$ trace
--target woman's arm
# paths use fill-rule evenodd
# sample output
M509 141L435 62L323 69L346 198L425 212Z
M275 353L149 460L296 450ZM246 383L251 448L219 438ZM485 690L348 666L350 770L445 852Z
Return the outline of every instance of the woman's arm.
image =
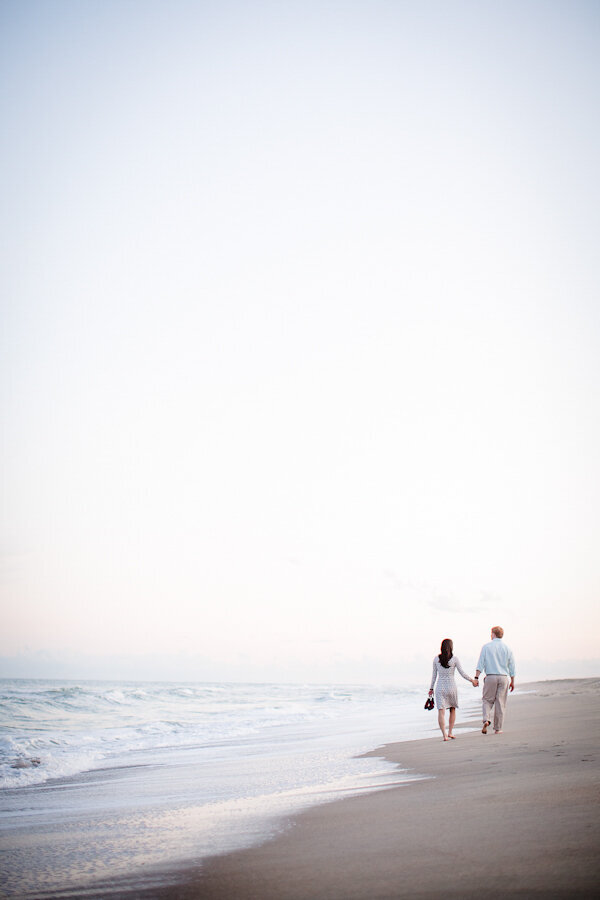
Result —
M466 674L461 665L459 660L455 655L454 659L456 667L459 672L463 678L473 684L473 679L468 675Z
M433 666L431 683L429 692L430 694L433 690L437 676L436 658L434 658L433 662Z

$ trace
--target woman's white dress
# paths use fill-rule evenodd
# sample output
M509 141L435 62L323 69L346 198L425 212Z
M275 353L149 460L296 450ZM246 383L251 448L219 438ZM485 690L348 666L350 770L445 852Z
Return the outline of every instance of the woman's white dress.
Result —
M458 708L458 697L454 674L456 668L464 679L471 682L471 679L463 670L458 658L454 656L450 659L448 668L443 667L439 661L439 656L436 656L433 661L433 666L432 679L430 689L433 689L437 678L437 685L435 691L436 709L444 709L452 707Z

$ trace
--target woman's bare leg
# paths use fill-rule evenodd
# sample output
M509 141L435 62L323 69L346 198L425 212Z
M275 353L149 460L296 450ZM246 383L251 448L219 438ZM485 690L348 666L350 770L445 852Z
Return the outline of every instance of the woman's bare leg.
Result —
M449 713L449 722L448 735L450 738L454 738L453 731L456 715L456 708L451 707Z
M445 724L445 709L438 709L438 723L443 735L444 740L448 740Z

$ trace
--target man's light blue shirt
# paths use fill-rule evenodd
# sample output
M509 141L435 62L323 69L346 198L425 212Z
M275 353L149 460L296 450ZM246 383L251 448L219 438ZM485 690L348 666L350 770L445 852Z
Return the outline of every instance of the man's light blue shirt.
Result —
M500 638L495 638L482 647L478 663L476 667L477 671L485 671L487 675L493 674L500 675L508 675L512 678L515 674L515 669L513 653L507 645Z

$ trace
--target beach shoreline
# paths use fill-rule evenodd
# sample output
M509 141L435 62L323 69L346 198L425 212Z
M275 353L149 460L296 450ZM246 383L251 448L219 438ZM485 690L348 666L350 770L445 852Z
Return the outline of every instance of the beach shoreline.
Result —
M384 757L405 770L431 777L392 788L315 807L295 817L282 833L261 846L213 858L195 870L182 871L179 884L135 893L124 889L121 896L189 900L355 900L456 897L544 897L563 898L595 896L599 874L598 851L600 847L598 745L600 734L599 679L569 679L521 686L521 693L510 696L503 735L459 729L457 741L444 743L440 737L408 742L390 743L367 754Z
M434 716L423 714L421 691L409 686L362 685L93 682L3 680L0 707L0 894L21 899L82 896L102 884L96 895L103 896L122 884L132 884L135 890L173 882L190 863L196 866L215 856L264 843L302 809L398 781L396 764L362 755L389 738L389 721L400 722L402 740L428 736L435 729Z
M450 897L572 897L595 896L599 867L600 827L598 821L599 778L597 746L600 735L599 677L524 684L509 699L504 735L482 734L478 716L464 719L456 728L457 740L443 743L441 734L418 740L390 742L362 754L362 758L382 758L397 767L390 786L332 800L283 817L268 839L249 847L184 863L156 866L86 884L80 893L53 889L35 895L46 899L70 896L157 900L363 900Z

